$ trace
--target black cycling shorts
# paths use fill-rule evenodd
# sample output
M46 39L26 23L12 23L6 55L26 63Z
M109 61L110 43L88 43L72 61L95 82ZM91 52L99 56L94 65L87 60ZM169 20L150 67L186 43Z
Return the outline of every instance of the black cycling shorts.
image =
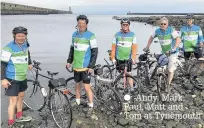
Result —
M117 68L116 69L120 71L120 70L124 70L125 66L126 65L122 66L120 65L123 64L121 65L125 64L126 61L116 60L116 66ZM132 63L128 63L127 68L127 72L131 72L132 70Z
M28 88L27 83L27 79L23 81L17 81L9 79L6 79L12 84L7 88L9 89L5 89L5 95L10 96L18 96L19 91L20 92L23 92Z
M199 52L184 52L184 55L185 59L189 59L192 53L194 54L194 55L197 59L202 57L202 51L197 51Z
M83 81L84 84L90 84L90 80L91 80L90 76L87 71L74 71L74 79L76 83L78 83L82 81Z

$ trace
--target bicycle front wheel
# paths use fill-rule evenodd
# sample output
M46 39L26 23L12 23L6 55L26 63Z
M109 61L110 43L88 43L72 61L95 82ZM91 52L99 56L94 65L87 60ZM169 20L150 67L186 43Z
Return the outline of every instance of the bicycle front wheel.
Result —
M168 89L167 91L168 88L169 90L167 83L167 78L165 74L161 73L158 75L157 84L157 91L159 98L160 101L163 101L163 98L162 97L166 94L167 94Z
M75 86L76 88L76 82L74 81L74 77L71 77L67 79L66 82L66 86L69 91L69 94L72 96L76 96L76 91ZM85 96L86 94L86 93L83 87L81 85L81 96Z
M97 96L100 96L101 99L104 104L105 108L107 108L107 109L115 114L119 114L122 110L122 98L121 100L120 96L117 91L113 88L109 86L102 86L104 87L100 87L100 95Z
M203 73L195 77L191 77L190 80L193 85L198 89L200 90L204 90L204 71Z
M26 91L25 92L24 100L23 102L26 107L23 108L23 111L27 111L25 110L29 109L37 111L41 111L45 106L46 102L46 97L43 97L42 93L40 89L40 85L35 83L35 81L31 80L27 80L27 85L28 87Z
M58 128L69 128L71 127L72 119L72 109L71 104L68 99L67 95L63 94L61 91L57 90L55 90L55 92L51 95L50 100L50 108L53 119Z
M103 75L102 73L101 77L111 79L113 78L112 73L112 71L110 67L111 66L105 65L103 67L102 65Z
M119 93L120 97L122 97L122 100L126 94L130 94L131 93L133 97L134 94L134 96L141 93L141 84L138 78L132 76L128 74L126 74L124 78L123 74L122 74L120 75L116 78L116 79L114 83L115 90ZM133 87L133 91L132 89Z

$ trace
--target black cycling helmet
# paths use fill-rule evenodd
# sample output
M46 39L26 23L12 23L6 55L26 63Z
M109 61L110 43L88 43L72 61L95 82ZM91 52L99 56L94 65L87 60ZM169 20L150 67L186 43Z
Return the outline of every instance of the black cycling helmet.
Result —
M18 33L23 33L27 35L28 34L27 29L21 26L17 27L15 27L12 32L14 35Z
M120 23L123 24L124 23L128 23L130 26L130 20L127 18L122 18Z
M187 19L194 19L194 15L192 14L187 14L186 20Z
M86 15L80 15L78 16L77 17L77 21L81 19L81 20L85 20L87 25L89 21Z

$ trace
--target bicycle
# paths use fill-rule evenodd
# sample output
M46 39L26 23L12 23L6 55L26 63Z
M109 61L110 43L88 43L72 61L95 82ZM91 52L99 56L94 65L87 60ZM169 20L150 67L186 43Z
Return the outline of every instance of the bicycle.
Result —
M100 77L103 71L102 70L101 65L97 65L93 68L94 70L94 75L90 74L88 75L91 76L93 79L94 77L95 84L91 86L91 89L93 93L94 101L95 103L93 104L98 104L99 108L100 107L102 103L103 104L105 108L109 110L113 113L115 114L119 114L122 110L122 101L119 95L115 89L112 87L114 87L113 84L114 83L113 80L107 79ZM76 92L70 92L72 96L76 96L75 93ZM68 70L70 73L74 71L73 70L69 70L68 68ZM70 78L66 79L69 80L69 79Z
M47 71L48 75L52 77L50 77L46 76L39 73L39 69L41 71L42 69L38 66L42 63L34 61L33 60L34 65L33 66L36 70L36 75L34 80L27 80L28 86L33 87L31 94L27 97L25 95L25 98L23 102L25 106L32 110L40 111L45 108L47 102L48 109L50 110L53 119L58 128L69 128L71 127L72 119L72 110L70 102L67 96L67 95L69 92L70 91L66 89L66 82L64 78L53 79L55 78L52 78L58 74L58 72L53 72ZM40 92L43 97L43 99L36 99L34 98L34 100L43 100L43 103L41 104L35 108L33 103L29 104L29 101L32 101L33 97L34 97L35 97L39 87L41 91ZM48 95L47 93L45 89L45 88L42 87L39 80L38 81L39 76L41 76L49 80L48 84L49 90ZM60 101L59 105L57 105L57 102ZM62 120L62 122L61 122L58 120ZM24 111L26 109L25 107ZM33 84L31 85L28 84ZM57 107L62 107L60 108Z
M190 84L191 82L197 89L204 90L204 62L203 60L199 60L195 58L193 53L191 53L190 58L188 61L183 64L182 63L178 63L178 69L176 73L177 77L181 79L181 83L185 83L188 80L190 80ZM179 60L181 59L185 59L186 58L182 56L178 56ZM200 82L196 81L199 79Z
M74 80L74 76L71 77L70 76L67 80L66 78L66 86L69 91L70 89L69 94L71 97L75 97L76 96L75 91L75 86L76 82ZM85 92L84 88L81 88L81 92L80 90L81 94L81 97L85 97L86 96L86 92ZM66 68L69 73L73 73L73 69L69 70L71 69ZM96 81L91 81L90 85L91 84L93 84L91 83L96 84L94 82Z
M154 54L155 57L157 61L157 64L153 72L153 76L157 76L157 91L159 98L160 101L163 101L162 96L168 93L169 93L170 89L170 84L169 86L167 82L168 78L167 80L167 74L166 76L168 61L168 57L163 54L157 54L159 55ZM161 60L162 55L163 57Z
M139 79L138 79L127 72L128 64L133 62L132 61L131 59L126 61L125 62L124 64L120 64L119 66L114 65L113 72L114 74L113 75L114 83L116 91L118 91L121 96L123 96L123 98L125 101L129 101L131 97L131 96L136 95L141 93L141 87ZM117 74L117 69L119 74L118 76ZM131 85L132 83L132 87Z
M137 75L134 77L138 77L142 80L141 81L142 84L148 86L146 85L151 85L151 82L150 82L153 76L152 71L151 73L151 68L154 67L157 62L156 60L151 59L152 55L149 50L145 51L145 53L140 55L139 58L139 62L138 62L136 67L132 69L137 71Z
M103 65L102 68L102 70L106 69L106 73L102 75L104 78L113 79L116 91L118 91L121 96L123 96L123 98L125 101L129 101L131 97L131 94L140 94L141 90L140 81L136 78L138 77L133 77L131 74L127 73L128 64L133 62L131 59L127 60L126 60L124 64L119 64L121 65L117 66L114 64L110 65L106 59L104 59L107 65ZM132 88L127 80L131 80L132 79L133 81L133 86L134 90L131 90ZM109 56L110 56L111 50L106 51L108 52ZM110 57L108 58L110 59ZM122 83L121 81L122 79ZM121 86L122 85L124 86Z

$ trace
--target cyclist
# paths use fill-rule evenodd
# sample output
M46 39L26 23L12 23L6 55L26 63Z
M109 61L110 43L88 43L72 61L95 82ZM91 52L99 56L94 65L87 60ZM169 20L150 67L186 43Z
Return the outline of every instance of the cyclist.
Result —
M160 19L160 28L156 29L156 31L150 36L147 46L142 50L146 51L148 50L152 42L155 37L158 37L159 41L160 44L162 49L162 53L166 54L167 53L171 52L171 55L169 56L168 71L168 89L166 91L170 92L169 86L170 88L171 82L172 81L174 74L175 69L176 71L176 63L178 55L178 48L180 44L181 40L177 31L172 27L168 25L168 19L165 17L164 17Z
M74 79L76 83L76 102L79 106L80 102L80 95L81 85L83 82L86 93L88 96L89 103L88 104L89 108L87 114L88 117L91 116L91 115L93 111L93 93L91 89L89 72L90 73L94 72L93 71L93 68L96 62L98 51L95 34L91 32L87 29L87 26L89 21L86 15L81 15L77 16L77 26L78 30L72 34L72 43L70 49L69 55L67 61L66 67L68 68L72 65L71 64L73 65L74 73Z
M31 121L32 117L28 116L24 116L23 117L22 112L24 93L27 88L27 81L26 77L28 69L32 69L32 65L30 55L29 49L29 45L27 41L27 35L28 33L26 28L19 26L21 27L15 27L12 32L14 40L12 41L3 48L1 56L1 83L2 85L5 89L5 94L9 97L8 118L8 126L11 128L15 128L17 127L15 123L14 115L17 107L16 119L16 122L22 122Z
M193 24L194 20L194 15L192 14L188 14L186 18L187 20L187 25L183 26L182 27L180 31L181 35L181 37L183 44L184 56L186 61L188 61L190 57L191 53L195 53L194 54L197 59L201 59L202 57L202 50L198 47L202 47L203 45L203 36L201 28L198 26Z
M116 64L117 67L117 70L123 70L122 67L118 68L121 64L123 64L130 59L133 61L131 63L128 63L127 73L131 74L132 66L132 64L133 62L134 65L136 60L137 46L136 37L134 33L135 32L131 32L129 26L130 28L130 20L127 18L123 18L120 23L121 25L121 30L115 34L114 38L113 39L111 53L111 59L114 64ZM134 80L130 79L128 80L131 87L131 91L133 92L134 90L133 85L133 81Z

